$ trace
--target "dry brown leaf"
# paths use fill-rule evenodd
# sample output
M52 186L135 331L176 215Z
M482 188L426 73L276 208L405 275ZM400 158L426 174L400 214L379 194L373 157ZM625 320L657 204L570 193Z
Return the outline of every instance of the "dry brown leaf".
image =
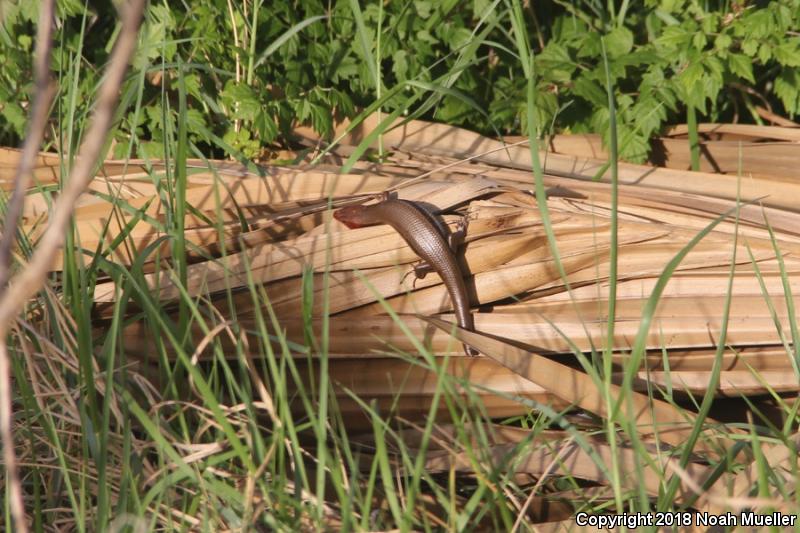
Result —
M443 331L452 331L459 341L467 343L526 379L536 383L564 401L582 408L603 418L610 417L609 405L594 381L587 374L530 351L521 349L500 340L477 333L468 331L436 318L424 318ZM626 394L630 401L620 410L620 414L637 426L638 431L645 435L657 433L662 441L678 446L684 443L691 432L696 420L690 412L680 410L665 402L631 391ZM716 456L720 451L720 446L730 445L725 438L709 434L697 441L696 450ZM618 401L623 397L619 386L609 385L610 400ZM714 425L715 421L706 418L705 422Z

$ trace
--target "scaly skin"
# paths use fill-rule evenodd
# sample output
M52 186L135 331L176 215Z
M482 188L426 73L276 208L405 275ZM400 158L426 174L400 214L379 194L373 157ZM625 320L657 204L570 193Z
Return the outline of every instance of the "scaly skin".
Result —
M366 206L361 205L344 207L334 212L334 217L352 229L371 225L388 224L394 228L418 256L438 273L448 290L459 326L470 331L474 331L474 323L467 294L466 286L456 258L448 243L437 227L431 215L411 202L397 199L388 199L377 204ZM475 355L474 350L465 345L466 355Z

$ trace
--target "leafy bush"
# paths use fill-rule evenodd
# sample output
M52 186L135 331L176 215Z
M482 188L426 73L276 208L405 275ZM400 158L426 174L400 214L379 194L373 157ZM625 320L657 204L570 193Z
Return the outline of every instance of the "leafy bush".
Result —
M387 113L405 113L458 125L492 135L525 131L525 82L509 28L509 3L501 0L377 2L299 0L294 3L214 0L193 4L172 0L151 4L126 99L128 105L116 133L116 156L126 154L133 134L136 154L158 158L166 155L169 135L176 129L178 92L183 86L188 97L187 124L192 139L203 151L256 157L268 145L287 145L294 122L311 125L320 133L329 134L335 117L350 117L376 101ZM615 86L622 156L641 161L649 150L648 138L658 133L664 124L685 121L688 108L710 121L760 121L756 106L769 107L790 117L800 113L800 0L779 0L748 7L729 2L649 1L609 12L599 3L535 3L524 12L535 54L539 130L608 132L608 116L604 54ZM86 13L78 0L58 0L60 23L53 65L63 88L71 86L78 112L74 119L82 120L115 31L113 12L108 6ZM31 68L36 2L3 3L0 39L0 141L15 144L24 133L25 113L31 89ZM56 148L66 140L55 133L49 139Z

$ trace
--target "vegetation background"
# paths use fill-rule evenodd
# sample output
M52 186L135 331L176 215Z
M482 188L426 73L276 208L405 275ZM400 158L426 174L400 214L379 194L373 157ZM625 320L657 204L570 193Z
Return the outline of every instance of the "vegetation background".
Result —
M290 389L303 381L283 331L273 315L257 315L253 329L270 341L251 346L235 335L227 352L215 338L207 367L193 364L192 326L215 326L203 300L181 292L177 321L146 288L143 264L159 247L149 245L131 265L117 265L98 252L86 261L73 232L67 232L62 271L29 307L42 319L39 325L10 335L19 454L28 513L33 530L128 531L151 529L375 530L380 529L467 530L478 522L495 531L527 527L525 511L542 492L585 496L583 509L594 512L677 509L678 476L656 478L657 497L646 492L644 482L629 491L619 475L629 463L644 481L643 464L658 467L631 423L618 412L606 420L566 416L529 401L530 415L501 421L521 431L518 443L493 449L488 422L468 386L437 367L434 407L441 398L452 416L451 436L435 435L432 415L412 438L390 425L368 403L373 445L354 444L335 406L326 403L330 391L325 356L314 391ZM796 117L800 110L800 0L745 3L722 1L601 2L429 1L151 1L106 151L117 158L167 159L168 165L149 174L167 213L154 222L172 254L178 286L186 288L186 159L216 157L250 161L292 144L291 131L298 122L328 135L336 118L361 118L379 110L389 118L404 116L441 121L494 136L596 131L609 142L611 156L644 161L652 138L669 125L686 122L696 138L697 122L763 122L765 116ZM95 94L120 27L112 2L58 0L52 70L59 87L43 148L59 152L65 172L89 123ZM0 145L18 146L24 136L33 88L33 50L39 2L19 0L0 2ZM513 470L555 428L562 428L611 484L614 499L593 500L593 487L566 474L532 489ZM797 463L793 476L776 477L760 453L761 435L748 425L735 451L708 468L717 476L742 471L739 450L753 450L746 460L756 464L759 497L776 487L789 498L796 498ZM139 320L157 347L149 372L166 384L160 391L130 370L122 339L125 325ZM99 335L92 312L95 283L100 278L117 282L120 295ZM713 394L705 395L692 436L673 456L683 468L691 462ZM470 478L453 469L427 472L426 450L448 456L455 449ZM799 406L788 404L785 428L761 428L769 441L797 456L787 439ZM143 215L121 200L115 207L135 213L109 245L121 247ZM658 282L666 283L680 258L718 222L718 218L678 254ZM302 318L310 325L313 281L309 271L301 282L310 302ZM249 294L258 305L268 300L262 286L250 282ZM611 372L605 372L596 387L610 398ZM190 383L194 401L185 402L180 385ZM597 456L601 437L608 437L609 454ZM659 295L650 303L642 322L651 320ZM8 498L3 499L5 525L11 530ZM31 243L20 236L21 255L29 255ZM539 178L537 201L547 203ZM292 416L299 397L304 416ZM618 151L610 140L615 129L619 135ZM138 305L135 319L130 319L130 303ZM629 454L616 453L630 440Z
M114 157L124 157L133 138L136 156L163 158L169 131L177 131L177 105L163 106L178 99L175 66L183 66L190 140L207 155L259 157L266 148L289 145L291 130L297 121L328 135L335 117L351 117L372 104L384 110L447 123L494 136L526 132L526 80L508 20L508 7L504 1L410 0L375 2L302 0L282 2L212 0L190 3L175 0L150 3L142 44L135 57L116 131ZM567 132L600 132L607 138L609 127L604 60L606 56L617 102L620 155L632 161L642 161L649 152L648 140L668 124L706 122L762 122L759 107L790 118L800 113L800 0L745 2L680 0L606 3L593 0L582 2L524 2L523 12L534 56L537 119L541 130ZM86 117L116 30L115 11L107 2L58 1L59 20L53 66L63 89L71 86L78 103L77 118ZM25 131L25 110L32 91L32 50L38 2L20 1L0 5L0 145L16 145ZM50 135L51 146L59 146L58 136Z

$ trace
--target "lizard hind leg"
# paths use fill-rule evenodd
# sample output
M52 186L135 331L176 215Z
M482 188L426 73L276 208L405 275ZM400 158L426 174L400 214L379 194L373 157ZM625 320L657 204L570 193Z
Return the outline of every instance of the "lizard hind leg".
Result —
M466 238L468 223L468 219L465 216L458 221L455 231L454 230L447 235L448 244L455 255L464 244Z
M424 279L426 276L428 274L435 271L433 267L429 263L425 261L420 261L414 265L413 269L416 279Z
M401 280L400 284L402 285L405 281L407 277L413 273L415 276L412 282L412 290L415 289L416 280L420 279L424 279L428 273L435 271L432 266L425 261L420 261L413 266L413 270L406 273Z

